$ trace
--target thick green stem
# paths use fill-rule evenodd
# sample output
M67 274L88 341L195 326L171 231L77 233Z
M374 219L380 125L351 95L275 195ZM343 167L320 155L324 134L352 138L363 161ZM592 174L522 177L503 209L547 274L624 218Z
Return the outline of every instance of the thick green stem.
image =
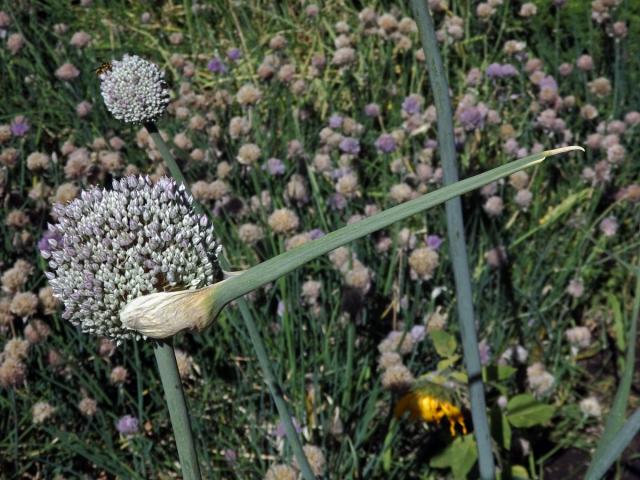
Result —
M263 341L246 302L238 295L237 299L242 319L248 332L262 370L263 377L273 399L281 421L285 429L285 433L302 474L304 480L312 480L316 478L304 453L301 442L297 434L280 386L273 374ZM162 157L166 163L173 177L177 182L182 183L188 191L189 186L169 149L159 133L155 124L151 123L145 125ZM220 266L225 270L231 269L225 257L220 255ZM202 206L196 203L195 206L200 213L204 213ZM176 433L176 440L179 440ZM173 422L173 414L171 417Z
M470 274L468 263L460 198L456 197L446 202L447 225L450 253L453 264L457 304L464 356L469 382L471 410L478 450L479 472L482 479L495 479L495 471L482 377L480 357L475 322ZM437 113L438 137L438 146L444 172L444 185L450 185L458 182L458 171L455 150L453 123L448 84L439 51L434 26L425 0L412 0L411 5L416 18L427 65Z
M182 471L184 480L200 480L201 476L186 403L178 370L174 350L171 344L165 341L161 341L154 344L154 352L166 398Z
M143 379L142 375L136 375L137 397L137 402L138 418L141 422L144 416L143 391ZM141 366L138 342L134 342L134 359L136 370L137 372L141 372ZM147 477L146 466L146 459L142 457L141 462L141 468L143 477Z

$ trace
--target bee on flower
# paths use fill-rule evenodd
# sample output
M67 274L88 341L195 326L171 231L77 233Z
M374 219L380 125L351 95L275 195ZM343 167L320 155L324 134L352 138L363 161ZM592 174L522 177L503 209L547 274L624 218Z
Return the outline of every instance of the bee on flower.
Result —
M102 62L100 66L95 69L96 76L100 77L100 75L104 74L112 70L112 64L109 62Z
M430 423L435 423L439 425L441 420L446 417L449 422L451 436L455 437L457 433L457 426L459 425L464 435L468 434L461 407L459 405L452 390L445 386L430 380L422 378L416 381L414 387L397 402L394 409L394 417L401 418L409 411L409 419L413 421L424 421Z

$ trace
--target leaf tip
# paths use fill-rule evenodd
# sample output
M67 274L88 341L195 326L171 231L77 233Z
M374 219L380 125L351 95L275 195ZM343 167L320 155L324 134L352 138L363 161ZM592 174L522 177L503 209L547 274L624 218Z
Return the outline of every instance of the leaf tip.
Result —
M572 151L581 150L579 151L585 152L584 148L580 146L565 146L567 147L562 147L550 150L543 151L543 155L546 157L544 158L555 155Z

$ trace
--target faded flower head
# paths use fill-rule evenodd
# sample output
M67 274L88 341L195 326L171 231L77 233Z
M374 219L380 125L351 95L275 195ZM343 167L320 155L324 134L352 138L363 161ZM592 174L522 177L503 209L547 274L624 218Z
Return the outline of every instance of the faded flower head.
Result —
M579 406L581 411L584 415L597 418L602 415L602 408L597 398L593 397L587 397L580 401Z
M164 79L164 73L154 64L135 55L129 55L125 54L120 61L114 60L110 69L100 75L101 85L101 92L106 106L116 119L129 123L142 123L155 121L163 114L169 103L169 90Z
M305 455L314 474L314 475L322 477L325 473L327 461L323 452L320 448L314 445L305 445L303 448ZM299 467L296 459L294 459L294 467Z
M553 375L547 371L542 363L536 362L527 368L527 384L536 397L541 397L549 393L552 389L555 383L555 379Z
M120 181L114 180L112 191L96 188L82 192L81 197L66 205L56 204L53 210L58 223L48 227L52 235L48 240L48 248L40 250L52 271L47 273L54 295L66 304L63 316L84 331L113 339L118 343L127 338L139 338L139 334L128 330L121 322L120 311L132 300L151 293L195 289L214 283L219 273L217 257L221 247L206 216L194 214L193 201L183 186L164 176L154 185L148 177L129 176Z
M402 364L398 364L392 366L383 372L381 382L384 389L400 392L404 392L410 389L415 380L414 377L407 367Z
M298 477L298 473L296 469L288 465L284 464L273 464L268 470L265 475L264 480L296 480Z
M53 415L56 409L46 401L40 401L35 403L32 407L32 420L34 424L39 424L44 423L47 419Z
M612 237L616 235L619 225L617 220L615 216L608 216L600 222L599 228L602 233L605 237Z
M411 278L414 279L430 280L439 264L439 257L437 252L433 249L429 247L422 247L413 251L409 257L408 262L411 268Z
M91 398L85 397L78 403L78 408L83 415L88 417L92 417L97 411L97 401Z
M590 330L586 327L582 326L577 326L566 330L565 335L566 338L571 345L577 349L581 349L588 348L591 343L591 334Z

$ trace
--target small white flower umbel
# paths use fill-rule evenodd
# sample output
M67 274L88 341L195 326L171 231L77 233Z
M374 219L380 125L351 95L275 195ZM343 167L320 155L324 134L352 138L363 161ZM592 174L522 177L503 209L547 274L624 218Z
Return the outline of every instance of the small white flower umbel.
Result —
M164 73L154 64L135 55L125 54L121 61L113 60L110 69L103 69L99 76L101 83L100 89L106 106L115 118L126 123L134 123L138 124L156 121L165 111L170 101L170 93L164 78Z

